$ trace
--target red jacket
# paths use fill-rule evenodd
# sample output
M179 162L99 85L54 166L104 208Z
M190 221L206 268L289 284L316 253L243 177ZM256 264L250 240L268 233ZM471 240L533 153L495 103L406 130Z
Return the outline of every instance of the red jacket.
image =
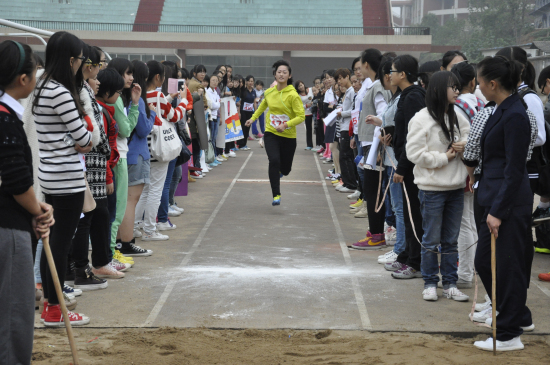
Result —
M107 110L111 118L111 124L109 125L107 118L103 114L104 129L108 137L111 150L111 155L109 159L106 174L106 184L113 184L113 174L112 169L117 163L120 157L120 155L117 147L118 127L116 120L114 118L115 110L114 106L109 106L98 100L97 101L103 108Z

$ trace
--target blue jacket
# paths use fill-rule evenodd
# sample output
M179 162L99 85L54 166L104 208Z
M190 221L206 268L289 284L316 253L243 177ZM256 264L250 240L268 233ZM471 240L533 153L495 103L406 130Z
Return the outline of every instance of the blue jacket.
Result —
M489 213L493 216L502 220L506 220L514 207L524 205L533 205L533 195L530 186L526 163L531 134L529 118L517 92L504 100L487 122L481 137L482 168L478 196L479 206L490 207Z
M127 165L137 164L139 154L143 157L144 160L149 160L150 156L148 146L147 137L152 130L155 121L156 115L155 111L150 111L150 117L147 118L145 102L140 98L138 107L139 113L138 122L133 132L132 133L131 140L128 145L129 150L127 154Z

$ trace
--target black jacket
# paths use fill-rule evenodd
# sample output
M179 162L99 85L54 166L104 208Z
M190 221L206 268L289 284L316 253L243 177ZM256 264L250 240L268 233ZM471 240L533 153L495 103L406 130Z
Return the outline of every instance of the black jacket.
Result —
M408 130L408 126L410 121L418 111L426 107L425 98L426 91L420 86L412 85L404 90L401 94L394 120L395 122L395 130L393 138L392 137L395 155L398 162L396 173L402 176L413 173L414 164L407 159L406 152L406 145Z

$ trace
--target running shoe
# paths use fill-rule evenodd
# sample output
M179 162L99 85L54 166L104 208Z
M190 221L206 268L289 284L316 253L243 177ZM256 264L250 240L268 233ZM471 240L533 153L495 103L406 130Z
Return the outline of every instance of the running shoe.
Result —
M229 157L235 158L237 157L236 153L232 150L230 150L230 152L228 154Z
M380 264L384 264L391 263L395 262L398 256L398 254L394 251L392 250L378 257L378 263Z
M160 232L161 231L173 230L177 228L176 225L172 224L170 220L168 218L167 222L158 222L157 224L157 228ZM142 238L142 240L146 240L144 239Z
M171 217L177 217L181 215L183 213L178 210L175 209L171 206L169 206L168 212L168 216Z
M361 195L361 192L358 190L357 189L354 193L347 196L348 199L351 200L359 199Z
M400 279L405 279L422 278L422 274L421 271L418 271L407 265L402 265L402 268L393 272L391 274L393 278Z
M356 191L353 189L348 188L344 186L338 190L342 193L348 193L346 194L353 193Z
M180 214L184 212L184 208L182 208L178 206L176 205L178 204L173 204L175 205L170 205L170 208L174 210L179 212Z
M391 263L387 263L384 265L384 269L388 271L394 272L401 269L407 265L402 264L397 261L395 261Z
M241 147L240 150L244 151L248 151L251 149L247 146L243 146L245 147Z
M277 206L281 204L281 195L279 195L273 198L272 206Z

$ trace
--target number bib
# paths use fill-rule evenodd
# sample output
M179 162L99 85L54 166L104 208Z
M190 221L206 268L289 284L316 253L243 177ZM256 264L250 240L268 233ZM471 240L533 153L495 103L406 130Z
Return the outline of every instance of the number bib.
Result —
M245 111L250 112L254 112L254 105L251 103L244 102L243 109Z
M352 111L351 116L351 123L353 123L353 126L356 126L358 122L360 112L358 111Z
M275 115L271 114L270 117L270 124L275 128L284 123L289 121L291 119L286 115Z

